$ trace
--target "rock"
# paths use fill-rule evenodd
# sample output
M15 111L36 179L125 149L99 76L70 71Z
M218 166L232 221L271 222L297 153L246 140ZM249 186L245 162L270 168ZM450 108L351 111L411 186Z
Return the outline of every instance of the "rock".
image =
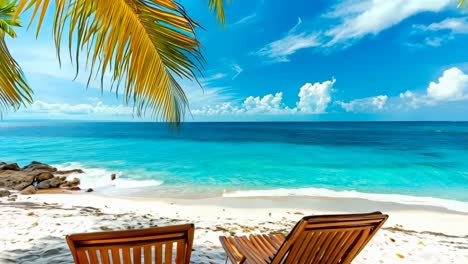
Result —
M12 189L21 190L32 183L33 179L33 175L26 174L21 171L5 170L0 170L0 188L2 188L10 190ZM18 185L22 185L20 187L16 188Z
M40 182L51 179L55 176L52 173L48 172L42 172L35 176L37 178L38 182Z
M68 182L72 185L79 185L80 183L80 179L79 178L75 178L72 180Z
M10 196L8 195L12 194L7 190L0 190L0 197Z
M76 186L80 184L80 179L78 178L74 178L73 180L69 181L64 181L66 182L62 185L60 186L63 187L71 187Z
M34 194L36 193L36 189L32 186L29 186L27 187L20 192L20 194L25 195L29 195Z
M59 186L62 182L59 177L55 177L41 182L38 184L38 188L40 189L44 189L55 188Z
M75 169L71 170L66 170L60 171L56 171L55 174L61 174L61 175L65 174L80 173L84 173L84 171L80 169Z
M77 186L74 186L69 188L67 189L73 191L77 191L81 190L81 188Z
M20 183L14 187L15 190L20 191L24 189L28 186L32 184L32 180L29 184L29 182L24 182Z
M54 172L58 170L54 167L50 166L50 165L35 161L32 161L30 164L24 167L23 168L24 171L45 170L43 171Z
M93 189L91 188L89 188L85 191L88 192L93 192Z
M2 162L0 160L0 166L7 164L8 163Z
M116 178L116 174L114 173L112 174L111 175L111 180L115 180Z
M0 166L3 168L7 168L7 170L3 169L0 169L0 188L10 190L14 189L20 191L32 184L35 176L38 182L50 181L41 185L46 188L48 183L49 187L47 188L53 188L65 182L67 176L57 175L61 177L54 177L56 169L46 164L34 161L30 165L26 166L24 170L9 170L12 169L16 169L17 163L7 164L1 161ZM77 173L82 170L70 170ZM73 186L73 184L68 186L68 187ZM55 180L51 179L58 178Z
M20 191L32 184L32 180L31 182L24 182L20 183L13 188L14 189L18 191Z
M10 164L6 164L0 165L0 170L8 170L19 171L20 169L20 168L17 163L12 163Z

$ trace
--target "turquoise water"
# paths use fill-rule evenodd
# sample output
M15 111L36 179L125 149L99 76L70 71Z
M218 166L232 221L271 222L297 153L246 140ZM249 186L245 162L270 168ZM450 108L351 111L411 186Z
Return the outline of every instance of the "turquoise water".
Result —
M468 123L435 122L313 123L184 123L179 131L171 131L165 124L148 123L0 122L0 161L17 162L26 166L32 159L56 165L63 168L82 167L88 173L82 177L83 184L87 184L102 192L114 192L162 196L260 196L295 195L330 196L353 196L379 200L412 200L416 203L430 204L435 201L429 197L440 199L439 203L458 201L457 207L465 207L468 203ZM119 181L110 182L110 173L118 173Z

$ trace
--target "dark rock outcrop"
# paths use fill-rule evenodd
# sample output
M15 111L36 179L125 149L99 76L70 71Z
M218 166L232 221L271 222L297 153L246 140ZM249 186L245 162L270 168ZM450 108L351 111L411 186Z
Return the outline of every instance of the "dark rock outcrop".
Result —
M79 174L84 173L84 171L80 169L75 169L71 170L66 170L60 171L56 171L55 174L59 174L63 175L66 174L79 173L81 173Z
M116 179L116 174L114 173L112 174L111 175L111 179L112 181Z
M55 188L59 186L62 182L60 178L59 177L55 177L44 181L39 182L38 187L40 189L44 189Z
M38 182L40 182L54 178L54 175L52 173L48 172L42 172L38 174L34 177L36 178Z
M23 189L24 188L32 183L34 176L20 171L6 170L0 170L0 188L3 188L11 190L12 189L18 189L21 185Z
M79 178L74 178L70 180L67 180L67 175L75 173L84 173L82 169L77 169L58 171L56 168L44 163L34 161L21 169L17 163L8 164L4 162L0 162L0 198L3 195L9 195L8 190L18 190L22 194L33 194L37 192L37 189L62 188L74 191L82 190L77 186L81 183ZM88 188L87 192L91 192L93 190ZM2 189L6 189L4 192Z
M54 172L58 170L54 167L50 166L50 165L35 161L33 161L28 165L26 166L21 170L26 171L30 171L41 170L43 171Z
M6 170L19 171L20 169L20 168L17 163L5 164L5 163L1 165L0 166L0 170Z

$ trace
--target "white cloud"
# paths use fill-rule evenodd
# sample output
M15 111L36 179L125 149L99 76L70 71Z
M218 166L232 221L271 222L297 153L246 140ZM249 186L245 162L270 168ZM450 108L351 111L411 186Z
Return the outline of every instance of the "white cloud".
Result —
M230 27L234 27L238 26L245 25L252 23L256 20L257 16L257 14L255 13L253 13L247 16L243 17L237 21L227 26Z
M204 82L209 83L209 82L221 79L227 76L225 73L218 73L214 74L204 78L203 79Z
M232 68L235 72L235 74L232 78L232 80L236 79L243 71L243 68L240 67L240 65L234 64L232 64Z
M331 90L336 80L332 78L332 80L321 83L317 82L312 85L311 83L307 83L301 87L299 94L300 101L297 104L298 111L304 113L308 114L315 113L323 113L326 109L331 100Z
M441 46L444 41L448 39L449 38L441 37L427 37L424 39L424 43L429 46L436 47Z
M46 114L49 116L56 116L79 115L94 115L101 116L99 115L112 116L131 116L133 113L133 108L121 105L106 105L99 101L94 104L77 104L55 103L50 103L42 101L35 101L33 104L26 108L21 109L20 112L38 114Z
M426 99L428 97L408 90L403 93L400 93L399 97L397 101L398 103L394 106L400 109L417 109L422 106L433 105L435 104L431 101Z
M371 97L360 99L356 99L349 102L337 101L335 102L339 105L347 112L373 112L384 109L385 104L387 103L388 97L387 95L378 95L380 96Z
M436 81L430 82L425 92L419 92L407 90L403 93L400 93L399 96L391 97L384 95L353 100L349 102L338 101L334 102L339 105L348 112L372 112L384 110L391 111L395 111L409 109L417 109L423 107L432 106L457 101L468 100L468 75L464 73L457 67L453 67L444 71L441 77Z
M452 6L456 7L456 0L347 0L331 7L331 11L321 16L330 26L327 28L305 28L302 24L300 17L298 23L281 38L268 44L256 52L257 55L268 58L270 62L288 62L291 55L302 49L318 47L322 49L339 46L346 47L367 35L376 35L385 30L400 23L406 19L422 12L437 12ZM460 32L467 30L461 20L448 20L438 25L434 24L431 28L450 28L454 31ZM441 44L444 39L438 38L428 38L426 41L428 45L436 46ZM318 19L313 24L320 24Z
M413 26L416 30L412 33L417 34L428 34L428 36L424 38L424 42L426 45L435 47L439 46L444 42L448 40L454 39L457 34L468 34L468 17L459 17L457 18L448 18L439 22L426 25L415 25Z
M269 94L262 97L256 96L258 97L248 96L239 106L233 102L226 102L213 105L208 104L192 111L193 115L206 116L233 115L278 115L299 114L303 115L308 114L318 114L325 113L326 109L331 101L331 94L335 79L320 83L307 83L303 86L301 88L298 95L299 99L294 108L290 108L283 103L283 93L279 92L275 94Z
M461 34L468 33L468 17L461 17L457 18L448 18L439 22L435 23L433 23L427 26L423 25L419 25L415 26L417 28L426 31L432 31L449 30L454 33L459 33Z
M267 45L256 52L257 55L269 58L273 62L289 62L289 56L295 53L299 50L314 47L320 46L321 43L318 40L318 34L314 33L298 32L298 27L302 24L302 20L299 18L297 24L282 38L278 40L272 42Z
M468 98L468 75L464 74L460 69L454 67L444 71L442 76L438 80L438 82L431 82L427 90L427 96L437 101L454 101L463 100Z
M451 5L456 4L454 0L361 0L349 0L335 6L332 11L325 16L329 17L342 19L340 23L329 30L324 34L332 38L326 45L329 46L358 39L370 34L376 35L382 31L391 27L416 14L427 11L437 12Z

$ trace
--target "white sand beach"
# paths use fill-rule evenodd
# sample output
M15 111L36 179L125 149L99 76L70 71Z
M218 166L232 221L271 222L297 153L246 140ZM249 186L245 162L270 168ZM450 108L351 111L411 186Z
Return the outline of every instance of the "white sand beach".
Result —
M391 215L388 221L353 263L468 263L468 214L426 207L406 206L396 204L372 202L358 199L335 199L290 197L274 198L222 198L179 200L132 199L123 197L110 197L92 193L77 193L73 194L38 194L29 196L19 195L15 201L10 201L5 197L0 199L0 238L0 263L73 263L65 239L65 234L106 230L120 230L185 223L194 223L196 227L192 263L225 263L225 255L218 239L220 235L280 232L287 233L303 215L332 213L367 212L380 208L381 212Z

